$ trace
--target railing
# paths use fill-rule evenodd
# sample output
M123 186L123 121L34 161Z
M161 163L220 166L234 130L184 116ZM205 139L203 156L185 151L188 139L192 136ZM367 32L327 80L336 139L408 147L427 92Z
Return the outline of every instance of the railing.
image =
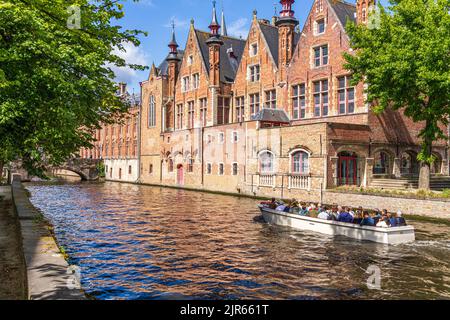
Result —
M262 174L260 175L259 176L259 181L258 186L267 187L275 187L275 178L276 176L272 174Z
M289 189L298 189L309 190L310 188L310 180L311 180L309 175L290 175L289 178Z

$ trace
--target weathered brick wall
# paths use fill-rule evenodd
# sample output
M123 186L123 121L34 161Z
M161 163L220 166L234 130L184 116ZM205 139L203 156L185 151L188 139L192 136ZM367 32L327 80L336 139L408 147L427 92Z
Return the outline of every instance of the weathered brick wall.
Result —
M292 94L291 86L299 84L306 83L306 118L314 118L313 81L328 79L329 83L329 116L325 119L331 122L343 120L342 118L333 116L338 115L338 99L337 95L338 85L337 77L350 74L344 67L344 63L343 52L350 52L349 47L349 40L340 22L330 8L328 1L323 1L323 10L319 12L315 10L311 10L302 31L299 44L294 53L292 61L288 69L288 85L284 93L285 106L292 116L291 96ZM314 53L313 48L328 44L328 50L329 60L327 66L315 67L313 63ZM356 87L355 104L355 114L367 112L363 91L363 84L361 83ZM325 19L325 32L322 34L315 34L314 29L314 23L321 19ZM365 119L360 117L355 117L349 121L352 123L362 123L366 124Z
M277 98L280 108L282 105L278 98L282 95L283 89L277 86L277 79L278 69L275 61L261 31L260 24L261 22L254 17L250 30L249 35L236 76L235 80L233 84L234 97L245 97L245 120L251 120L250 101L250 95L253 94L259 93L260 97L260 110L265 103L265 91L275 89L277 92ZM248 66L260 64L260 81L251 82L248 78ZM254 44L258 45L258 53L252 57L250 54L250 46ZM277 28L273 26L266 26L269 28Z
M450 217L450 201L436 200L422 200L385 196L378 196L335 192L328 191L324 192L323 204L333 204L335 203L344 206L358 207L361 206L367 209L386 209L391 212L396 212L400 210L405 214L410 214L449 219Z
M149 79L141 84L142 100L141 116L140 149L140 165L141 169L140 176L140 180L145 183L159 183L160 179L161 165L161 146L162 114L164 99L162 98L166 96L167 88L167 78L157 75L156 70L152 70L149 75ZM156 114L155 119L155 126L149 126L149 110L150 98L153 96L155 100L155 110Z

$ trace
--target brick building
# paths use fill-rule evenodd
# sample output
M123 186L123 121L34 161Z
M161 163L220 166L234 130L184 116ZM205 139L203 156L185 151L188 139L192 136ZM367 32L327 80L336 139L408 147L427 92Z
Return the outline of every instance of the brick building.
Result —
M104 159L106 180L111 180L131 182L137 182L139 177L138 131L140 123L139 112L140 114L140 97L135 94L130 94L127 90L125 83L119 83L117 95L126 101L129 107L128 112L123 118L119 119L115 124L105 125L100 129L95 131L95 136L94 149L81 149L80 154L81 158Z
M389 111L376 116L365 101L363 82L354 87L350 83L351 74L343 67L343 52L352 52L344 26L348 20L367 24L369 9L374 0L358 0L356 6L342 1L316 0L301 31L292 8L295 0L281 0L282 8L280 15L267 20L258 18L255 10L247 40L237 39L227 35L223 14L221 26L218 21L214 5L211 23L207 32L197 29L192 19L186 47L180 51L173 31L167 58L157 67L153 64L148 79L141 84L140 163L140 183L164 185L265 196L297 197L306 200L318 200L321 190L341 185L374 186L382 179L416 179L419 168L416 157L420 148L417 134L423 124L412 122L400 112ZM433 151L437 159L432 170L435 175L449 175L448 141L441 141L434 145Z

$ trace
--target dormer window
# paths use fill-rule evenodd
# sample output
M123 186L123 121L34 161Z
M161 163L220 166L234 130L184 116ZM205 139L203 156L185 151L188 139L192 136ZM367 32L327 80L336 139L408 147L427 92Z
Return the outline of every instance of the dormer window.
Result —
M253 57L257 55L258 53L258 44L256 43L254 43L250 45L250 56Z

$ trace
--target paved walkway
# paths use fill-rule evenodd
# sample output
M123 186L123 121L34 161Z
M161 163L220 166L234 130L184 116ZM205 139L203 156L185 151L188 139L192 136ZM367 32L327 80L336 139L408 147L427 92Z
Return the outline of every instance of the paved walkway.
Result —
M59 250L54 240L47 224L41 219L39 213L30 202L26 191L23 187L20 182L13 182L12 190L17 211L21 227L21 232L23 240L23 250L27 267L28 293L29 299L34 300L85 300L86 296L83 291L79 288L76 280L77 278L72 272L67 262Z
M18 219L14 211L12 203L10 186L0 186L0 300L12 299L16 300L21 299L27 299L27 290L26 269L23 255L20 230L18 223Z

